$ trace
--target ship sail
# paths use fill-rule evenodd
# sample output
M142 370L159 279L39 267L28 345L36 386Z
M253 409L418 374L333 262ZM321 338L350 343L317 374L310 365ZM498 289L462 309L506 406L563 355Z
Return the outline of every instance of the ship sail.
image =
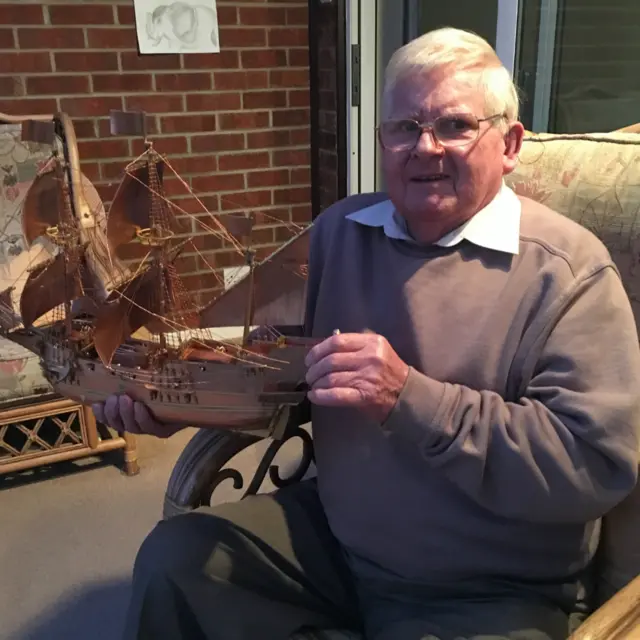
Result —
M103 363L109 364L117 348L143 326L151 332L156 334L197 327L198 319L194 304L189 309L189 300L172 263L165 265L157 261L146 270L112 292L106 302L100 307L96 321L93 336L95 349Z
M253 279L245 277L232 286L215 300L200 311L200 327L243 326L247 300L251 295L253 310L253 325L301 325L304 321L307 282L306 275L306 266L308 262L310 226L300 233L254 267Z
M186 230L178 221L172 210L173 205L163 197L163 178L165 165L162 157L150 148L143 156L128 167L115 195L109 211L107 226L107 237L111 254L118 256L122 247L136 241L153 246L167 243L178 234L184 234Z
M51 260L40 265L29 273L20 297L20 314L25 327L31 326L39 319L46 314L67 302L81 299L85 297L91 298L92 293L91 287L95 286L85 258L86 246L79 245L74 248L67 249L64 253L60 252Z
M64 189L62 183L63 178L59 170L59 163L55 162L47 169L36 176L25 197L22 213L23 234L28 248L40 237L47 237L55 242L65 231L69 233L74 225L69 209L65 204Z

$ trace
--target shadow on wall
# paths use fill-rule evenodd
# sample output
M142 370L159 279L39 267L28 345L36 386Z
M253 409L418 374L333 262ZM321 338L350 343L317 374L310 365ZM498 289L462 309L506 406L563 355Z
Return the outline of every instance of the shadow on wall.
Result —
M4 636L9 640L88 640L114 640L122 637L126 612L130 595L130 580L121 579L85 585L80 589L75 589L66 594L61 594L53 608L43 611L39 618L16 630L9 636Z

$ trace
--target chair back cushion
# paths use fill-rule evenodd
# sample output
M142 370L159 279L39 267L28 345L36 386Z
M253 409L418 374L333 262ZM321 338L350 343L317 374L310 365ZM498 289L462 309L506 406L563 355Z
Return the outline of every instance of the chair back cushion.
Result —
M640 134L624 132L597 134L527 134L516 170L507 177L507 183L520 195L527 196L576 221L589 229L603 241L619 269L636 317L636 323L640 328ZM633 493L604 518L600 545L601 573L599 601L604 601L640 574L640 484Z

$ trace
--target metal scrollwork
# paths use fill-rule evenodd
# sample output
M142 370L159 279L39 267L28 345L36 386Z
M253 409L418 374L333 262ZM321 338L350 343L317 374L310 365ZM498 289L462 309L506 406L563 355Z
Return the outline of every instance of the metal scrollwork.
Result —
M283 437L272 442L265 453L258 467L244 496L253 495L257 493L268 471L271 482L278 488L282 488L298 482L304 477L313 461L315 461L312 438L310 434L299 425L294 425L290 423ZM285 443L296 437L302 440L302 456L297 468L289 477L284 478L280 477L280 467L272 464L275 457Z

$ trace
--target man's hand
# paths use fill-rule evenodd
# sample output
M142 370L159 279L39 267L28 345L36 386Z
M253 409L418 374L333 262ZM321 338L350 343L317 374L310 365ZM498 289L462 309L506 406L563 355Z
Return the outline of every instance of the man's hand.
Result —
M112 395L103 403L92 404L92 409L98 421L120 432L126 431L135 434L144 434L151 435L161 438L167 438L186 427L186 424L166 424L157 422L143 403L136 402L126 395Z
M409 366L401 360L385 338L373 333L335 334L314 347L307 356L306 361L308 368L306 380L310 387L309 398L314 404L336 407L352 407L361 410L379 423L383 423L395 405L409 373Z

